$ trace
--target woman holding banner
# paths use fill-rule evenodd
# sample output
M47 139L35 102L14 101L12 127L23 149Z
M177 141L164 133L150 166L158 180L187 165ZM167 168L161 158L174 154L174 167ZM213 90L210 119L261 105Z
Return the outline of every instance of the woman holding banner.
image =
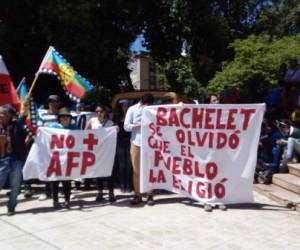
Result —
M105 107L101 105L97 105L96 109L95 110L97 116L89 120L86 126L86 129L95 129L111 127L114 125L112 121L107 117ZM96 178L98 193L96 197L96 201L99 202L103 200L103 183L106 179L107 180L109 192L109 199L110 203L115 201L114 190L113 177L111 176L112 177L102 178Z

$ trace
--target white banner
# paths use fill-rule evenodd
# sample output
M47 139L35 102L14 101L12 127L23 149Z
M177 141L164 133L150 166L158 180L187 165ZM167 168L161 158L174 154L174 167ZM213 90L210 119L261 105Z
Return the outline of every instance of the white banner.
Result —
M231 104L225 105L215 104L199 105L180 104L176 105L150 106L143 110L142 123L141 170L141 193L154 189L163 189L182 194L204 203L219 204L244 203L253 202L253 180L257 157L257 152L262 120L265 108L265 104Z
M36 178L46 181L65 180L70 180L80 178L85 178L104 177L111 176L116 148L116 127L102 128L95 130L72 130L58 129L42 127L39 130L38 134L27 158L23 171L24 180Z

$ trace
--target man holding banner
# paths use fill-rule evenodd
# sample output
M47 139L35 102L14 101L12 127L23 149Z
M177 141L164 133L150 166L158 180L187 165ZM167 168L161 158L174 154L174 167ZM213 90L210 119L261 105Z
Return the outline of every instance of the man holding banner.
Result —
M131 133L131 146L130 150L131 158L133 169L133 175L134 189L135 195L131 203L132 205L136 205L142 202L142 198L140 190L140 165L141 153L142 137L141 133L142 119L142 112L145 107L150 105L154 103L154 98L152 94L145 94L138 103L130 107L127 112L125 117L124 124L124 130ZM147 203L149 205L154 205L153 195L151 191L148 192Z

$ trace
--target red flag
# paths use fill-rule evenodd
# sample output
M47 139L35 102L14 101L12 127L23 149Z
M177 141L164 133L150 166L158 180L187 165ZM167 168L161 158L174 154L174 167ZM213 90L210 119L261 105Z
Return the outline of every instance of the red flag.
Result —
M19 110L20 106L20 101L16 92L16 90L8 72L8 71L2 58L2 56L0 56L0 105L8 104L12 104L13 105Z

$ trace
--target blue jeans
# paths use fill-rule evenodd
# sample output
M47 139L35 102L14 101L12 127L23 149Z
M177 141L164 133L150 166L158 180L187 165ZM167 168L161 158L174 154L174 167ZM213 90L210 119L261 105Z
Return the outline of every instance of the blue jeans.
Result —
M9 210L14 210L17 204L17 197L19 193L22 180L22 174L23 162L21 161L10 160L10 159L11 158L8 157L0 159L0 190L2 189L8 177L9 179L10 187L10 191L9 200L7 206Z

